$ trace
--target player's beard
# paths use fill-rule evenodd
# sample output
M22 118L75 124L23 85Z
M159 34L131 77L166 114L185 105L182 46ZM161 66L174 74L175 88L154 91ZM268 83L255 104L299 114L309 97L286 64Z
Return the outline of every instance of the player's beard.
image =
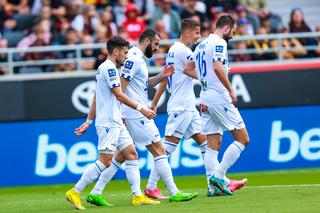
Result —
M122 61L117 58L116 61L116 63L120 65L121 66L125 65L124 64Z
M233 37L229 34L231 34L231 30L230 29L229 33L225 34L223 37L223 38L228 44L229 40L231 40Z
M151 58L153 55L152 45L150 43L146 48L145 52L145 56L148 58Z

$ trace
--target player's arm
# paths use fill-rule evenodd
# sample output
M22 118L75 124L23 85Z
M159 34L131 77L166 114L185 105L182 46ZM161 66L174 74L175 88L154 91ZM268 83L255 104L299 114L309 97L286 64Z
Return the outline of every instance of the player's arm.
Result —
M166 78L171 75L174 74L174 65L165 65L162 72L155 76L148 78L148 88L154 87L158 84L165 78Z
M96 97L95 95L92 101L92 103L89 110L89 114L87 116L87 120L79 127L75 129L75 134L78 136L80 136L84 134L90 126L92 123L95 117L96 111Z
M195 62L193 61L187 61L184 68L183 73L188 76L195 79L199 79L197 77L197 74L195 68Z
M228 90L232 100L232 103L236 103L237 101L237 96L236 96L229 80L227 76L225 75L224 70L223 62L219 61L215 61L214 64L214 71L216 74L216 75L220 81L225 87Z
M144 107L143 107L139 104L136 103L129 98L122 90L122 88L118 87L114 87L112 90L113 93L117 99L117 100L126 105L141 112L143 115L149 119L153 119L156 115L156 113L152 110L148 108Z
M157 112L157 105L160 99L160 98L166 89L168 81L168 79L166 78L164 79L163 79L159 85L159 86L151 103L150 108L155 112Z

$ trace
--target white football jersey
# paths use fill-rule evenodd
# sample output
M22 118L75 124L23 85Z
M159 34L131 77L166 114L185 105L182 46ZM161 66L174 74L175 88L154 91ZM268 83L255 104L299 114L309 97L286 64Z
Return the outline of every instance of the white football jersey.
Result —
M207 38L202 41L196 48L193 55L193 60L195 61L197 74L199 80L201 81L202 87L200 95L200 102L208 104L217 104L227 102L231 102L231 98L228 91L218 78L214 70L214 61L221 61L224 65L225 70L225 74L227 77L230 69L229 64L227 53L227 44L225 40L214 34L210 34Z
M169 98L167 106L167 110L169 113L175 111L196 111L195 104L195 96L193 86L194 86L192 78L188 76L183 73L184 67L187 61L192 59L192 55L193 53L189 47L184 44L180 42L175 42L171 47L168 52L166 59L166 64L169 65L173 64L175 69L175 73L171 76L168 77L168 87L171 94Z
M120 76L118 72L114 63L109 60L105 60L98 68L96 74L96 116L95 125L103 127L121 127L122 122L121 117L121 109L120 102L116 98L112 91L112 89L116 87L120 87Z
M137 103L141 104L143 106L147 107L148 103L148 71L146 62L144 58L144 54L141 50L136 47L132 47L129 51L127 60L122 68L121 77L123 77L130 81L125 91L125 94ZM144 117L142 113L125 105L122 108L123 118L128 119L135 119L139 118Z

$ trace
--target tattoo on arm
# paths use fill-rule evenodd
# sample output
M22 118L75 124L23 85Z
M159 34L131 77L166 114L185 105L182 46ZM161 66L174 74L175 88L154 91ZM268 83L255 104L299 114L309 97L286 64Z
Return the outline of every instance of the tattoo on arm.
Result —
M158 84L160 83L163 78L162 73L159 73L158 75L148 78L148 88L154 87Z

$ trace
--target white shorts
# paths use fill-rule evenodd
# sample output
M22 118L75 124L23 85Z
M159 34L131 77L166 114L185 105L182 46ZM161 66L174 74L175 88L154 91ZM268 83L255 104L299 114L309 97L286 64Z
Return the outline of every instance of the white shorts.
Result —
M232 130L245 128L245 125L241 116L238 109L231 103L224 103L222 104L209 105L209 106L204 105L200 106L201 110L202 125L202 129L205 134L215 134L217 133L223 135L223 132L227 130L230 131Z
M96 127L96 129L98 137L98 149L99 153L112 154L114 154L117 150L121 151L125 148L133 143L132 139L129 134L128 131L124 125L122 123L121 127L107 128L109 127Z
M201 133L202 132L201 123L201 118L198 111L176 111L178 112L174 112L170 113L167 122L165 130L165 136L173 136L178 138L182 138L183 137L187 139L197 133Z
M141 118L137 119L127 119L125 120L125 124L135 144L141 146L147 146L151 144L152 143L156 143L160 141L161 141L161 139L159 131L154 122L154 120L150 120L146 118Z

